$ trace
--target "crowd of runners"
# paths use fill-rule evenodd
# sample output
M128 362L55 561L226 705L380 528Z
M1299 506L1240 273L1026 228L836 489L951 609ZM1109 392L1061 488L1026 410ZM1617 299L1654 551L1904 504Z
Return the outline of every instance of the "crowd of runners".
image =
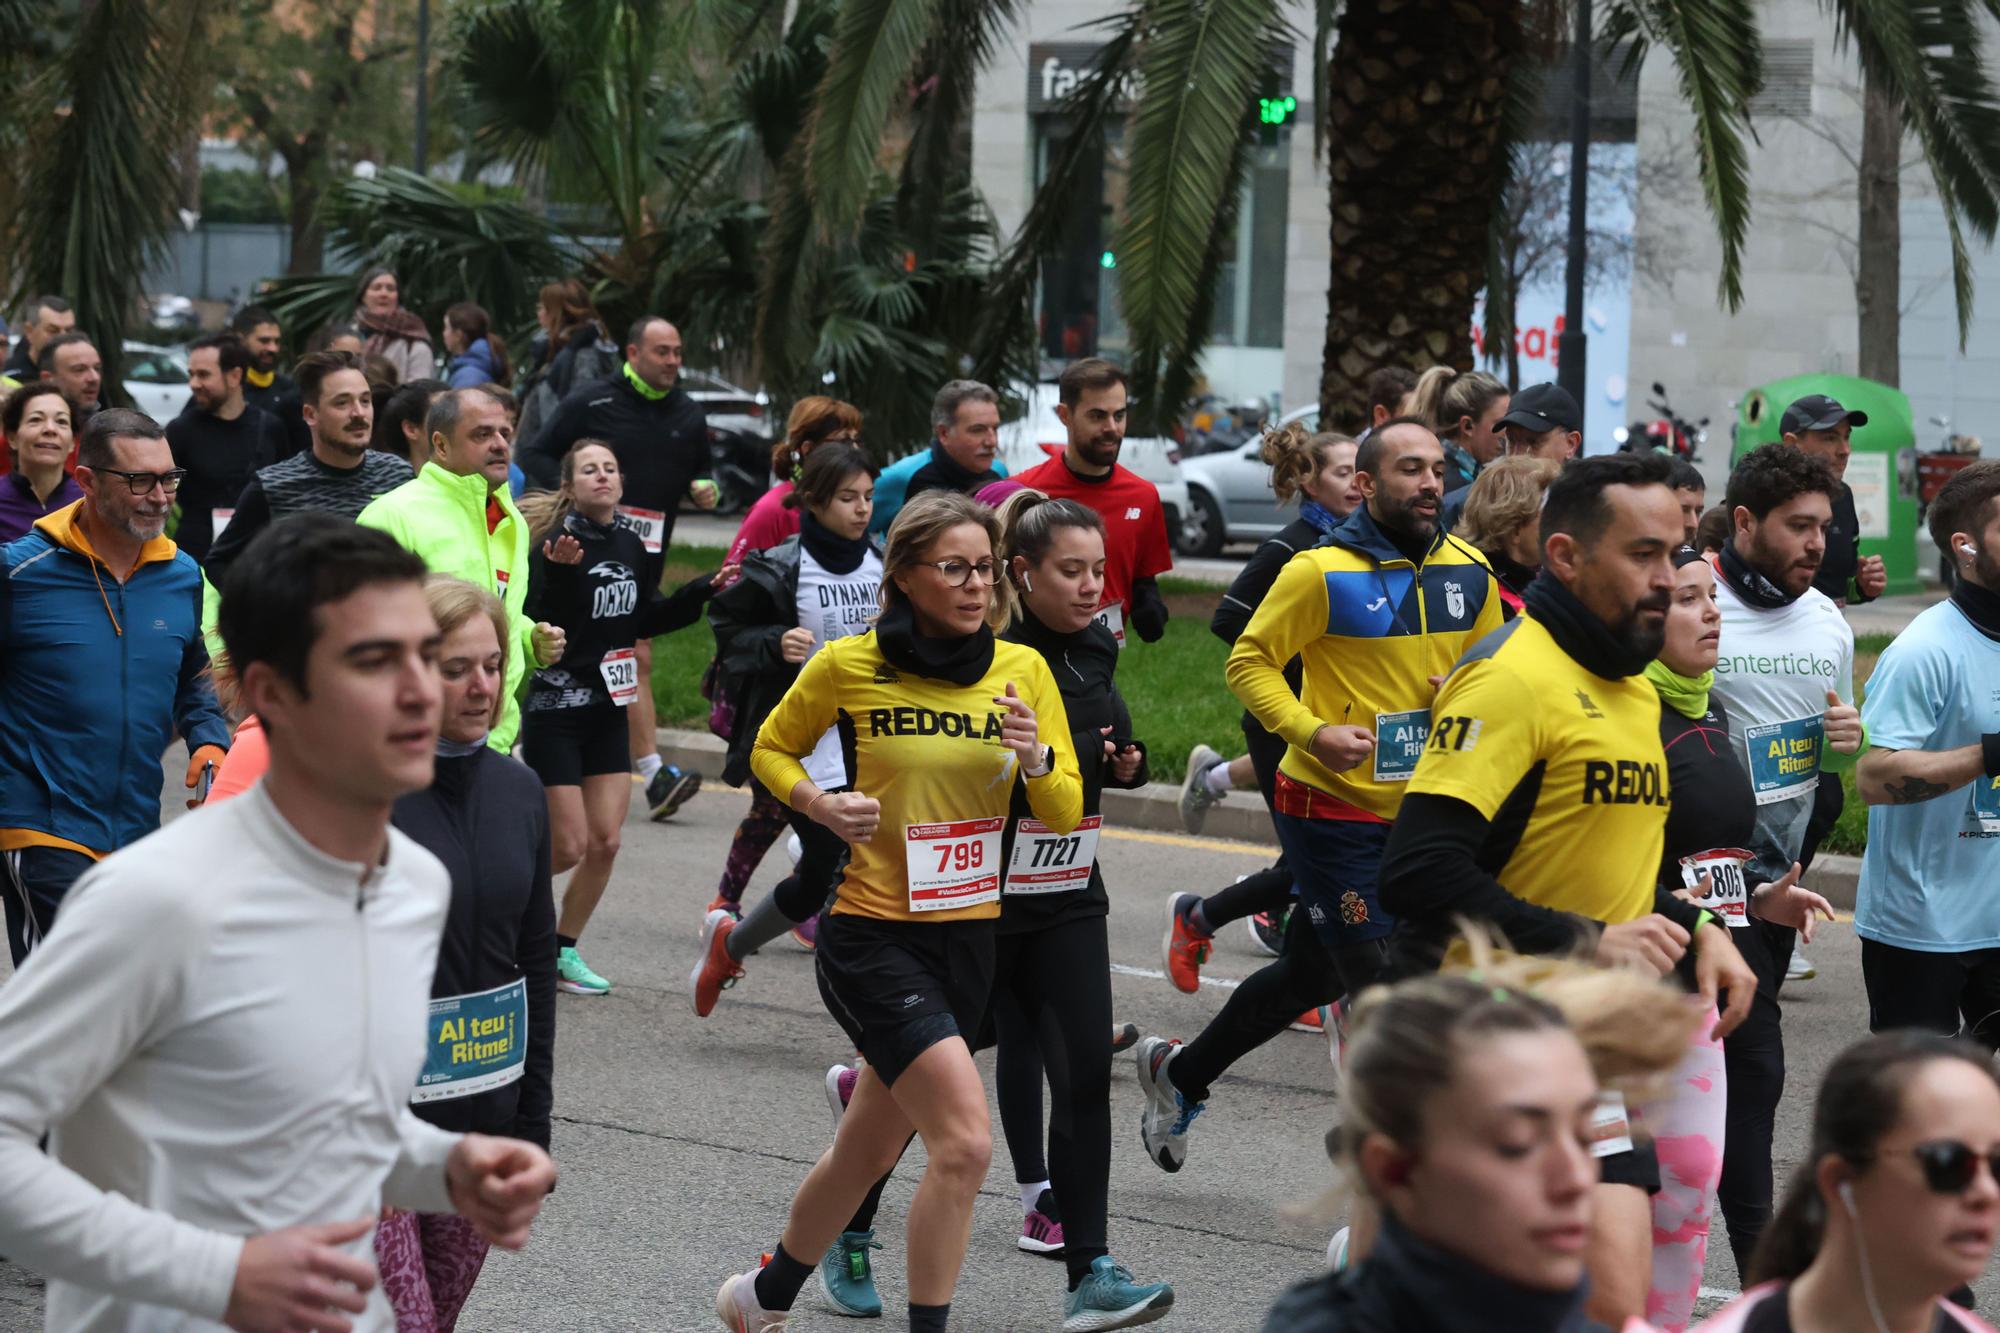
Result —
M0 565L0 846L13 973L0 992L0 1253L47 1276L49 1329L453 1329L492 1244L520 1247L555 1179L558 996L612 991L579 950L614 869L637 778L652 818L669 818L699 783L656 752L650 641L707 620L717 651L701 686L746 809L705 910L706 870L669 869L700 925L684 966L693 1015L722 1023L759 950L788 934L809 950L826 1010L833 1140L713 1295L714 1316L737 1333L808 1327L807 1293L827 1317L882 1317L877 1254L904 1270L908 1328L945 1329L994 1143L977 1051L994 1048L994 1101L1020 1196L1019 1249L1061 1260L1022 1326L1091 1330L1204 1319L1111 1228L1112 1135L1136 1133L1157 1169L1199 1171L1204 1136L1232 1134L1222 1073L1290 1027L1323 1033L1339 1079L1323 1121L1346 1191L1324 1269L1271 1296L1271 1331L1688 1329L1716 1210L1747 1290L1701 1326L1721 1330L1986 1328L1968 1308L2000 1222L2000 614L2000 462L1961 470L1928 511L1956 581L1884 651L1860 701L1845 605L1883 593L1842 476L1860 411L1803 398L1712 498L1699 472L1649 451L1581 457L1581 412L1563 390L1446 371L1378 373L1356 435L1280 429L1264 441L1274 491L1299 517L1258 549L1215 610L1228 690L1244 706L1242 741L1191 754L1179 806L1192 833L1218 802L1262 797L1282 859L1214 892L1109 883L1098 859L1105 790L1150 782L1146 711L1120 694L1118 664L1166 633L1167 520L1154 487L1120 464L1129 402L1123 370L1093 357L1061 373L1062 451L1012 477L997 455L1000 395L971 380L938 389L930 445L889 464L854 405L818 396L794 404L762 498L718 570L662 590L677 512L714 503L702 408L682 387L679 331L647 315L616 345L574 284L551 285L516 394L477 307L453 307L447 380L431 380L388 273L370 272L353 331L277 373L277 321L255 308L197 351L195 399L174 424L83 400L50 371L83 334L52 334L0 414L12 455ZM1857 906L1869 1032L1827 1071L1804 1164L1780 1191L1772 1140L1787 1076L1780 988L1812 978L1800 948L1833 909L1800 882L1840 813L1845 771L1870 809ZM1114 894L1159 903L1167 979L1193 994L1219 931L1239 919L1268 959L1185 1044L1116 1021L1107 926ZM160 828L159 760L178 738L193 812ZM904 1219L880 1219L885 1185L918 1138L924 1161ZM783 838L790 871L746 906L753 871ZM407 377L382 396L379 365L400 347Z

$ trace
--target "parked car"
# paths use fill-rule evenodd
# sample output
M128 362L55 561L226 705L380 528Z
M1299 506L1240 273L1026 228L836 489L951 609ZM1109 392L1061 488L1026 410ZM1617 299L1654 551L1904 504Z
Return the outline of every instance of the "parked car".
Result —
M1021 418L1002 424L999 434L999 456L1014 475L1062 453L1068 441L1068 431L1057 416L1058 387L1053 382L1016 387L1013 394L1027 405ZM1177 551L1181 549L1179 536L1189 511L1189 491L1182 475L1182 453L1177 443L1167 437L1126 437L1119 460L1122 465L1154 485L1159 492L1168 529Z
M1228 542L1258 542L1280 531L1292 517L1288 511L1281 509L1270 485L1270 469L1261 459L1262 433L1224 452L1208 453L1182 463L1190 501L1180 530L1178 547L1184 554L1200 557L1217 556ZM1309 431L1318 425L1319 409L1316 405L1294 410L1278 420L1279 428L1301 421Z
M769 460L775 438L767 394L742 388L711 372L684 368L680 379L689 396L702 404L707 420L711 452L711 474L719 490L717 513L728 515L745 510L772 485Z
M191 396L188 384L188 368L185 350L127 341L122 344L123 370L122 386L139 411L164 424L180 414Z

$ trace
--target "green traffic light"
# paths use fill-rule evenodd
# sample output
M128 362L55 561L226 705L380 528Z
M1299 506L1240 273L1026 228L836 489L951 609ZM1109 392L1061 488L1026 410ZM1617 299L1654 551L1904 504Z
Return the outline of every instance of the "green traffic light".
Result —
M1106 250L1100 254L1100 267L1108 270L1116 268L1117 262L1113 251Z

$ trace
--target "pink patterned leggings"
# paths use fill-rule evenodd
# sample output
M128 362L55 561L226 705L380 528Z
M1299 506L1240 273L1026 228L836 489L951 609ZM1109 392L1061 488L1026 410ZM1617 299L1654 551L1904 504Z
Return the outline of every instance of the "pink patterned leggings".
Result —
M1696 1038L1660 1096L1637 1108L1636 1118L1652 1136L1659 1159L1662 1188L1652 1199L1653 1263L1646 1318L1663 1333L1682 1333L1691 1319L1704 1270L1715 1192L1720 1178L1725 1136L1727 1088L1722 1044L1709 1037L1718 1016L1711 1005Z
M396 1210L377 1226L375 1248L383 1286L395 1313L397 1333L451 1333L480 1272L489 1247L466 1220L456 1215Z

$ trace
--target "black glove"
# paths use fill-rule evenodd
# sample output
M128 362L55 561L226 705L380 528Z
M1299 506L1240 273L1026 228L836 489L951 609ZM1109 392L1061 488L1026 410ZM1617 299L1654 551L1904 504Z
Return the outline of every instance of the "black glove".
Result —
M1156 642L1162 637L1169 615L1154 578L1136 580L1133 586L1130 619L1134 629L1145 642Z

